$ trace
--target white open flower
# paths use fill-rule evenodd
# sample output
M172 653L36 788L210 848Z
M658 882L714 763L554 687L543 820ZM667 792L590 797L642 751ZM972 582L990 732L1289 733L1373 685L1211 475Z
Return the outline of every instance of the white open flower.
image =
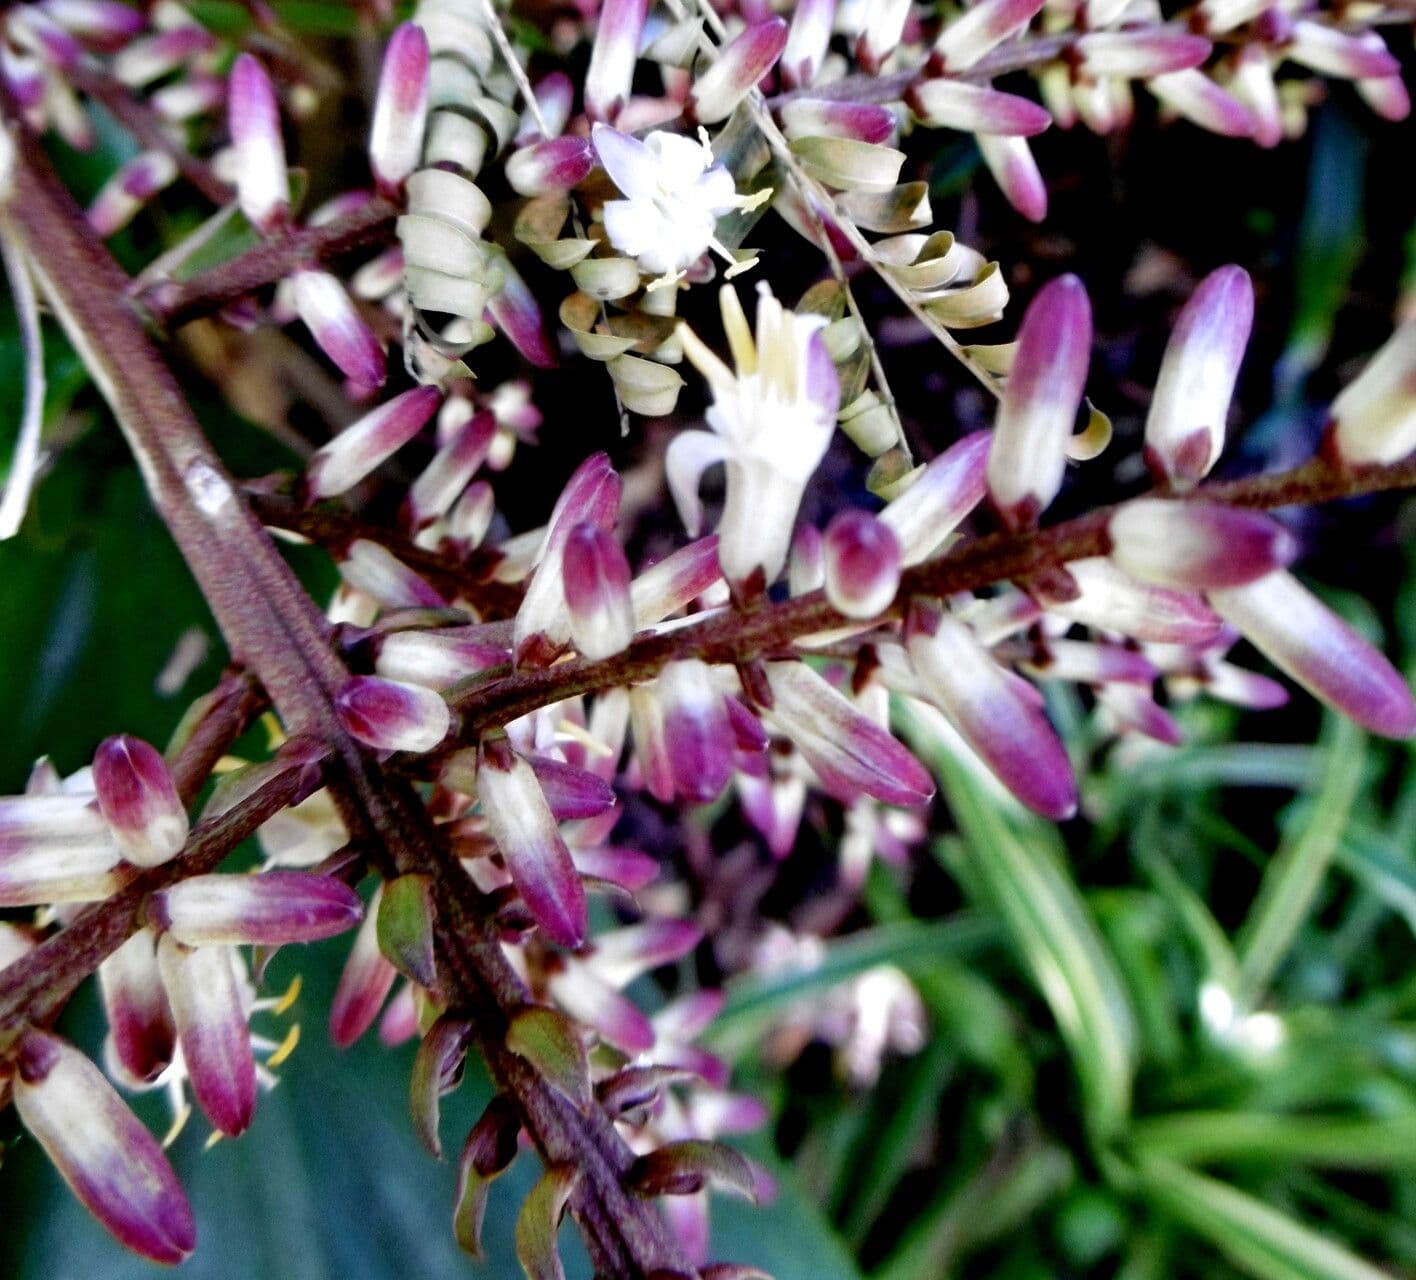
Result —
M712 431L682 431L671 444L666 458L669 484L689 533L697 535L703 517L697 490L704 471L718 461L727 464L725 508L718 528L720 565L728 579L741 584L761 569L767 584L776 578L786 562L793 526L805 487L829 446L840 396L838 377L820 333L826 322L824 316L787 312L764 284L759 287L755 343L734 288L726 285L720 295L724 325L736 365L735 374L685 326L679 328L685 354L709 383L714 402L705 415Z
M715 240L716 218L743 205L731 174L716 162L708 143L666 131L653 131L642 141L603 124L596 124L591 138L602 165L626 198L607 202L603 208L605 229L614 248L637 260L642 269L657 276L673 275L688 268L710 248L716 248L731 262L733 256Z

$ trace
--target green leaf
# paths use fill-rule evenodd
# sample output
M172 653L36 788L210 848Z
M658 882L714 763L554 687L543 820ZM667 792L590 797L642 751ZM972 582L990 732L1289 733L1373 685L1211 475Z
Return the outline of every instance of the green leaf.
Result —
M435 989L437 982L434 916L434 893L432 876L419 873L399 876L385 883L376 918L376 932L380 953L402 974L426 989Z
M1416 1113L1380 1117L1288 1115L1232 1111L1228 1112L1194 1112L1151 1117L1135 1122L1130 1137L1137 1152L1144 1157L1154 1157L1185 1164L1203 1164L1238 1161L1265 1164L1281 1161L1310 1165L1364 1169L1416 1169Z
M579 1170L567 1164L549 1167L525 1198L516 1223L516 1255L529 1280L566 1280L557 1245L557 1235L566 1204L579 1177Z
M592 1096L588 1055L582 1035L570 1018L556 1010L545 1007L526 1007L514 1016L509 1027L506 1042L509 1049L529 1062L555 1088L583 1109L590 1103Z

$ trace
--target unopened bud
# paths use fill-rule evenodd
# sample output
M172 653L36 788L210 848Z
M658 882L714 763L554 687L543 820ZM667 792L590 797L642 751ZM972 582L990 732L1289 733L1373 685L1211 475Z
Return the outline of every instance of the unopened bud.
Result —
M1240 586L1288 565L1297 556L1297 542L1280 523L1262 513L1205 502L1141 499L1124 504L1107 524L1112 545L1111 558L1127 575L1143 582L1184 589L1205 589Z
M364 393L383 386L386 376L386 361L383 348L341 283L332 275L322 270L304 269L296 272L291 281L294 306L316 343L336 366Z
M418 165L427 120L429 88L429 52L427 39L421 27L410 21L397 28L390 38L386 49L376 96L369 145L370 163L379 185L388 190L397 190Z
M775 65L786 44L788 28L784 19L772 17L751 25L721 49L716 61L694 82L691 99L696 118L708 125L726 119L737 105Z
M1401 326L1358 375L1339 395L1331 407L1334 443L1344 462L1355 464L1396 462L1416 450L1416 318Z
M330 442L317 451L308 464L305 482L308 495L315 500L341 494L352 488L419 432L436 410L441 398L436 387L418 387L403 393L372 411L342 431Z
M151 745L128 735L118 735L101 742L93 760L93 776L99 807L126 859L140 866L154 866L170 860L183 848L190 824L165 760Z
M418 752L430 751L442 742L451 728L451 713L446 702L436 691L421 686L369 676L355 676L342 687L335 699L336 709L342 724L355 738L379 750Z
M828 526L824 539L825 588L828 601L839 611L851 618L872 618L883 612L893 600L900 581L901 567L900 543L889 525L864 511L847 511L836 515Z
M250 54L242 53L237 57L230 74L228 93L229 130L236 152L236 182L240 207L251 223L263 230L271 230L287 216L289 209L289 189L285 153L275 92L262 65Z
M584 523L574 527L567 538L563 553L563 573L565 597L570 619L571 635L578 650L592 660L606 658L627 648L634 635L634 612L631 604L629 564L618 541L609 531Z

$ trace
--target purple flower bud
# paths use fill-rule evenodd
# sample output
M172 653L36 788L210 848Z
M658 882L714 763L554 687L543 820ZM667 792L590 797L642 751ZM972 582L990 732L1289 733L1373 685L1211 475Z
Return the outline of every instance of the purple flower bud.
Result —
M126 859L140 866L155 866L167 861L180 852L189 831L189 821L168 768L161 754L148 744L128 735L118 735L102 741L93 760L93 776L99 807Z
M1299 550L1296 541L1280 523L1261 513L1206 502L1141 499L1124 504L1107 524L1112 545L1111 560L1129 576L1143 582L1183 589L1223 588L1244 585L1292 562Z
M1247 107L1215 82L1202 70L1190 69L1151 78L1145 83L1157 98L1175 111L1200 127L1225 137L1251 137L1254 132L1254 120Z
M212 51L216 44L215 36L196 23L183 23L167 30L127 43L110 62L110 70L115 79L132 88L142 88L197 57Z
M312 457L307 467L305 486L310 499L321 499L347 492L417 434L432 416L442 398L436 387L418 387L403 393L375 409L342 431Z
M1096 557L1069 563L1065 568L1080 592L1073 598L1048 603L1048 611L1081 624L1157 643L1202 644L1212 640L1219 632L1220 620L1197 594L1159 586L1143 585L1130 578L1106 558Z
M0 43L0 77L22 111L29 113L38 112L43 102L46 89L46 73L38 59L12 49L8 44Z
M1085 288L1075 275L1065 275L1047 284L1030 303L1020 327L1016 354L997 415L987 466L987 487L1004 520L1014 528L1031 526L1061 488L1067 449L1086 381L1091 339L1091 309Z
M423 685L435 689L444 689L468 677L510 662L510 649L487 639L484 628L473 626L394 632L379 639L375 671L386 679Z
M788 27L782 18L772 17L752 24L721 49L715 62L697 78L689 98L696 117L701 123L710 124L726 119L737 105L775 65L786 44Z
M74 68L83 57L83 49L73 36L37 5L28 5L11 10L7 17L7 35L17 43L39 56L58 71L65 72Z
M910 11L911 0L875 0L867 9L866 24L856 43L855 56L864 71L874 75L899 46Z
M158 965L176 1027L178 1040L196 1100L215 1128L228 1136L237 1136L250 1126L256 1103L256 1078L246 1014L234 967L237 955L228 947L187 948L169 934L162 934L158 943Z
M629 96L648 7L647 0L603 0L584 86L586 111L592 120L613 122Z
M1166 745L1177 746L1183 743L1185 734L1172 716L1155 702L1148 690L1136 685L1114 684L1105 686L1097 690L1098 703L1118 724L1121 729L1136 732Z
M236 150L236 183L240 208L252 224L264 231L270 231L287 218L289 210L289 191L286 161L275 92L263 67L251 54L241 53L233 64L228 87L228 113L230 134Z
M1224 619L1239 630L1271 662L1321 701L1373 732L1393 739L1416 736L1416 704L1402 676L1379 651L1327 608L1288 572L1280 571L1245 586L1210 593L1211 602Z
M1145 429L1147 457L1174 485L1189 486L1204 477L1215 463L1224 445L1226 419L1253 320L1253 292L1249 277L1242 268L1232 265L1218 269L1202 281L1178 316L1163 359Z
M617 885L633 894L659 877L660 865L654 858L637 850L615 846L600 846L590 849L572 849L572 859L578 872L583 876Z
M331 1038L337 1047L346 1048L362 1036L373 1024L397 977L397 971L381 953L377 937L377 919L383 888L381 883L376 890L351 948L331 1003L329 1025Z
M344 932L360 923L363 907L357 895L347 885L328 876L296 871L272 871L254 875L214 874L195 876L154 893L147 907L149 923L190 947L222 944L272 946L314 941Z
M1284 51L1288 58L1324 75L1349 79L1363 79L1399 75L1401 70L1400 63L1375 31L1346 32L1328 24L1305 18L1293 22L1291 37Z
M765 718L790 739L811 766L827 790L848 801L863 793L888 804L917 805L929 801L935 789L928 773L910 753L884 729L864 715L822 677L801 662L776 662L767 664L767 674L774 701Z
M547 984L549 992L558 1005L573 1017L591 1027L607 1042L630 1056L646 1053L654 1046L656 1038L651 1022L635 1005L583 964L575 963L549 978Z
M153 196L170 184L177 175L176 161L164 152L151 151L142 153L122 166L99 191L87 211L88 224L100 238L107 238L123 228Z
M495 494L488 482L479 480L469 485L450 512L447 521L447 537L457 547L466 552L480 546L488 531L495 513Z
M527 362L538 368L554 368L558 363L558 354L554 343L548 333L538 299L508 259L503 256L497 260L504 279L502 287L487 303L487 313Z
M497 428L495 415L487 409L474 414L458 428L440 449L410 489L403 512L404 524L416 532L447 514L489 454Z
M34 795L0 799L0 906L11 907L103 899L122 885L125 875L119 868L122 854L111 829L88 796Z
M405 22L394 31L386 48L376 95L369 144L370 164L380 188L396 192L418 164L427 119L429 87L429 50L426 35L415 23Z
M633 638L635 622L630 593L630 569L622 547L613 535L590 524L579 524L572 529L564 546L562 571L571 632L576 648L587 658L596 660L609 657L626 649Z
M957 72L966 70L1005 39L1022 29L1043 7L1044 0L981 0L946 25L935 44L934 56L941 69Z
M735 737L722 696L707 665L696 658L669 663L650 687L631 689L631 714L636 753L650 793L667 804L677 797L689 803L708 803L720 794L733 772Z
M109 1027L113 1059L136 1086L153 1082L171 1062L175 1046L175 1030L158 969L156 954L157 939L152 929L140 929L102 963L97 973Z
M1143 654L1116 644L1102 644L1076 640L1061 639L1047 641L1045 657L1029 664L1029 672L1043 678L1096 685L1114 682L1123 682L1149 685L1156 677L1156 668Z
M813 525L805 524L800 526L793 537L788 560L788 587L792 597L805 595L823 588L826 581L825 552L823 534Z
M1032 222L1042 222L1047 211L1047 192L1045 182L1025 138L984 133L975 136L980 153L996 183L1014 209Z
M880 514L880 520L894 532L901 546L903 564L908 566L920 563L934 553L959 524L983 499L987 490L986 474L993 433L980 430L963 438L930 463L905 492L891 501Z
M596 159L595 151L587 138L570 135L533 143L513 153L506 161L506 175L509 185L522 196L532 197L558 191L568 191L584 179L595 165Z
M226 100L226 83L221 77L209 74L193 74L182 79L165 84L150 95L151 105L164 120L181 123L217 111Z
M533 90L540 119L545 122L547 132L542 135L536 113L526 108L515 141L519 146L543 136L556 137L563 132L569 120L574 104L575 87L569 76L560 71L553 71L537 82Z
M1092 76L1142 79L1201 66L1209 57L1212 47L1210 41L1202 37L1162 28L1151 30L1093 31L1081 36L1074 47L1081 58L1083 71Z
M1005 786L1027 807L1052 820L1064 820L1076 813L1077 789L1066 752L1043 711L1037 690L997 663L964 622L933 609L917 608L911 615L908 648L915 671L927 687L932 700Z
M929 79L916 82L908 91L907 102L911 110L927 125L966 132L1024 137L1033 136L1046 130L1052 121L1048 112L1028 99L984 86L953 79Z
M1348 464L1393 463L1409 455L1416 447L1416 318L1404 323L1369 362L1358 377L1341 392L1331 407L1332 440L1341 459Z
M347 586L370 597L386 609L446 607L447 601L420 576L401 562L385 546L367 539L355 539L339 563L339 572Z
M451 728L451 712L442 697L435 691L421 686L370 676L356 676L349 680L336 695L335 704L341 723L356 739L380 750L418 752L431 751L443 741Z
M782 77L788 88L798 88L811 84L825 59L835 18L836 0L801 0L793 10L790 29L781 60Z
M784 131L789 138L812 137L837 137L878 144L887 141L896 129L896 117L890 109L879 104L807 98L793 98L782 104L779 111ZM798 6L798 16L805 6Z
M583 887L532 766L502 739L484 742L482 760L477 775L478 798L489 827L511 877L528 910L549 939L571 949L583 944L587 928L587 906Z
M13 1084L15 1106L22 1122L37 1140L80 1202L122 1245L156 1262L171 1264L182 1262L195 1248L195 1226L190 1206L173 1170L152 1135L142 1126L97 1068L71 1044L46 1032L30 1029L19 1040Z
M826 529L824 541L825 588L828 601L840 612L851 618L872 618L883 612L894 599L901 575L901 551L899 542L890 526L864 511L846 511L836 515Z
M631 583L631 597L637 629L652 625L677 612L722 581L716 535L697 540L672 553L640 573Z
M117 47L137 36L144 29L146 22L144 14L119 0L43 0L42 9L53 19L73 34L91 42L108 47Z
M548 756L534 756L529 760L547 802L557 822L597 817L613 809L618 803L612 786L597 774Z
M342 285L334 276L322 270L301 269L290 279L295 309L317 344L335 365L363 392L383 386L386 376L386 361L383 348Z
M672 963L691 953L704 938L703 927L691 921L678 919L655 919L609 931L597 937L587 964L597 976L614 987L622 989L650 970Z

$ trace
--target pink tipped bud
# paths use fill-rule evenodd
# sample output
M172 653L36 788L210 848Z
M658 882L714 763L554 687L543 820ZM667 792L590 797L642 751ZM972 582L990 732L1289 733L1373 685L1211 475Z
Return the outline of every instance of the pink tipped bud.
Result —
M781 59L781 73L788 88L798 88L811 84L825 59L835 17L836 0L801 0L793 10L791 25Z
M478 796L490 830L515 885L533 918L551 940L571 949L581 946L588 929L584 889L531 764L518 756L504 739L485 743L477 778Z
M867 73L875 74L899 46L910 11L911 0L874 0L867 10L867 22L855 46L856 59Z
M237 57L230 75L228 94L228 114L230 135L236 150L236 183L240 208L252 224L263 230L271 230L288 216L289 190L285 153L275 92L263 67L252 55L243 53Z
M1244 586L1209 594L1215 609L1275 665L1320 700L1374 733L1396 739L1416 736L1416 704L1405 681L1385 657L1301 585L1291 574L1281 571Z
M1293 23L1291 38L1284 51L1288 58L1324 75L1349 79L1360 79L1400 75L1401 65L1377 33L1371 30L1351 33L1312 19L1299 19Z
M696 79L691 95L691 101L696 117L700 122L710 124L726 119L737 105L775 65L786 44L788 27L784 19L772 17L749 26L721 50L716 61Z
M530 761L548 805L557 821L579 820L599 816L615 808L617 801L613 788L597 774L550 757L536 755Z
M863 511L847 511L836 515L826 529L824 540L825 589L828 600L838 611L852 618L872 618L882 613L892 602L899 585L901 570L901 550L899 541L888 524Z
M506 161L506 175L509 185L521 195L530 197L571 189L586 177L595 164L595 152L588 139L571 135L533 143L513 153Z
M435 412L442 397L435 387L419 387L403 393L372 411L344 430L310 459L306 475L306 490L312 499L331 497L351 489L418 433Z
M153 107L164 120L180 123L217 111L226 100L226 83L221 77L209 74L196 74L166 84L151 94L150 101Z
M1046 184L1026 140L1020 137L982 133L975 136L980 153L999 188L1015 210L1032 222L1041 222L1046 216L1048 202Z
M574 106L575 85L569 76L560 71L554 71L539 80L533 89L539 115L528 106L524 112L515 140L519 146L542 137L557 137L564 131ZM540 121L545 123L546 133L541 132Z
M445 515L452 507L486 459L496 434L497 425L494 414L485 410L474 414L454 432L411 487L404 511L404 522L416 532Z
M369 144L370 164L379 185L385 190L396 191L419 163L428 111L429 81L429 47L423 28L406 21L393 32L386 49L376 95Z
M216 44L215 36L196 23L185 23L126 44L114 57L109 65L112 76L132 88L142 88L198 57L213 50Z
M1157 677L1156 667L1140 653L1117 644L1100 644L1075 640L1061 639L1047 641L1045 656L1028 664L1029 672L1043 678L1095 685L1117 682L1137 683L1148 685Z
M379 643L375 668L378 674L386 679L409 682L440 690L468 677L510 662L510 652L506 647L488 639L479 627L398 631L382 637Z
M805 595L823 588L826 580L824 540L821 531L813 525L805 524L798 528L793 538L788 560L788 588L792 596Z
M158 1263L175 1264L184 1260L195 1247L195 1225L189 1204L172 1168L155 1140L136 1118L96 1067L71 1044L46 1032L30 1030L20 1038L12 1080L16 1110L28 1131L35 1137L79 1201L122 1245Z
M1183 589L1206 589L1238 586L1264 576L1292 562L1298 552L1297 542L1280 523L1262 513L1197 501L1181 502L1158 499L1142 499L1124 504L1107 525L1112 544L1111 559L1129 576L1139 581Z
M596 937L593 953L588 962L596 975L613 986L621 989L650 970L672 963L691 953L704 939L703 927L691 921L676 919L657 919L613 930Z
M883 143L891 137L896 127L896 117L892 111L879 104L835 101L823 99L792 98L780 106L780 116L785 134L792 139L806 137L837 137L872 143Z
M119 865L122 855L109 824L86 796L40 794L0 799L0 906L10 907L103 899L122 885L125 876Z
M1189 487L1208 473L1223 449L1228 412L1253 319L1253 292L1248 274L1234 265L1219 268L1204 279L1179 314L1165 353L1144 432L1148 459L1176 485Z
M100 965L98 973L103 1002L109 1025L112 1054L118 1068L136 1085L151 1083L170 1065L175 1047L175 1030L158 969L156 955L157 938L152 929L140 929Z
M905 492L890 502L880 514L880 520L892 529L900 543L903 564L907 566L919 563L936 551L965 517L979 505L987 491L986 476L988 458L993 437L991 432L981 431L965 437L932 461Z
M97 235L105 239L125 227L151 198L171 183L177 175L176 162L169 154L154 151L143 153L121 167L100 190L87 211L88 222Z
M128 735L118 735L101 742L93 760L93 776L99 807L126 859L140 866L156 866L171 859L181 850L189 831L189 821L164 758L151 745Z
M966 70L997 45L1026 26L1043 7L1044 0L981 0L945 27L935 44L935 57L943 69L955 72Z
M1274 148L1284 138L1283 109L1274 75L1274 60L1267 46L1258 43L1242 45L1234 56L1233 73L1229 81L1229 88L1234 95L1252 114L1254 141L1263 148Z
M1138 583L1105 558L1097 557L1068 563L1066 570L1079 592L1074 598L1048 603L1048 611L1090 627L1113 631L1138 639L1157 643L1202 644L1213 640L1220 630L1220 620L1196 593Z
M1146 85L1157 98L1175 111L1200 127L1224 137L1247 138L1254 134L1254 121L1251 113L1245 105L1217 84L1201 70L1189 69L1150 78Z
M108 47L118 47L137 36L145 28L146 20L142 12L118 0L43 0L41 7L54 20L71 33L93 43Z
M149 901L148 916L153 926L191 947L220 944L273 946L314 941L339 934L358 925L362 915L362 902L348 886L328 876L296 871L272 871L257 875L213 874L193 877L155 893Z
M1411 113L1411 98L1401 74L1360 79L1355 83L1358 93L1372 110L1383 119L1393 122L1404 121Z
M420 752L431 751L445 739L452 726L451 713L445 701L436 691L421 686L368 676L356 676L346 683L336 696L335 703L341 723L355 737L378 750Z
M1066 275L1046 284L1028 307L1020 327L1015 359L1001 400L987 466L987 487L1004 520L1015 528L1033 524L1059 491L1065 467L1066 449L1085 387L1091 339L1091 309L1085 288L1076 276Z
M577 649L591 660L606 658L627 648L634 635L634 614L631 602L629 565L617 539L610 533L589 524L580 524L571 530L563 551L563 573L565 598L569 614L571 634Z
M7 35L18 44L36 54L60 72L74 68L83 56L83 49L70 33L38 6L31 5L13 9L7 17Z
M1343 461L1353 464L1396 462L1416 450L1416 319L1409 320L1398 329L1353 382L1342 391L1331 407L1334 443Z
M175 1023L178 1039L196 1100L215 1128L230 1137L245 1132L253 1118L256 1102L256 1076L246 1012L234 968L236 953L227 947L187 948L169 934L161 935L158 945L158 965Z
M952 129L964 132L1027 137L1043 132L1052 123L1048 112L1028 99L980 85L943 78L918 81L908 90L907 101L911 110L927 125Z
M479 480L469 485L450 512L447 522L447 536L456 546L470 550L480 546L488 531L495 513L495 493L487 482Z
M442 608L448 602L419 575L403 563L385 547L369 539L355 539L339 563L339 572L346 585L368 596L387 609L422 608Z
M291 278L294 307L316 343L336 366L362 391L374 390L383 385L386 377L386 361L383 348L342 285L334 276L321 270L302 269Z
M1074 815L1077 805L1076 783L1065 751L1043 711L1040 694L1023 680L997 664L965 623L931 608L913 613L908 648L914 669L928 689L931 699L1005 786L1030 809L1055 821Z
M1128 79L1142 79L1201 66L1209 57L1212 47L1206 38L1161 28L1152 30L1090 32L1080 37L1075 46L1085 72L1094 77L1118 77Z
M584 87L586 110L592 120L613 122L629 96L648 7L647 0L605 0L600 9L599 19Z
M672 553L640 573L631 583L631 597L637 629L652 625L679 611L722 581L716 535L698 540Z
M331 1039L339 1048L346 1048L362 1036L373 1024L397 977L397 970L380 952L377 935L377 917L383 889L381 884L376 890L351 948L331 1003L329 1022Z
M503 276L503 286L487 303L487 314L527 362L538 368L554 368L558 363L557 349L548 332L538 299L508 259L501 257L498 263Z
M1102 687L1096 691L1098 703L1112 718L1121 730L1139 733L1170 747L1183 744L1184 734L1176 720L1156 703L1148 690L1137 685L1115 684Z

